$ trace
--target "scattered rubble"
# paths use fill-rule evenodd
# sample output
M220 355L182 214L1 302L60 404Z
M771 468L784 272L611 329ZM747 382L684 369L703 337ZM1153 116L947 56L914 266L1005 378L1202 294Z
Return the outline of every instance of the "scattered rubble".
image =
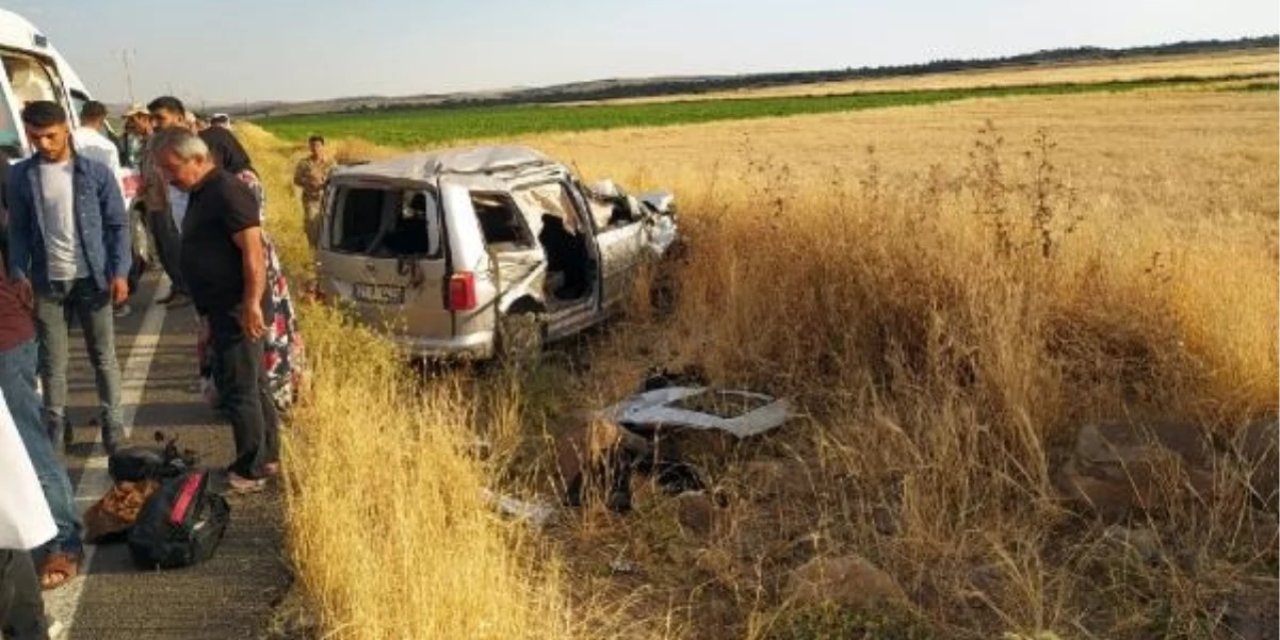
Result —
M789 598L800 605L818 605L829 603L856 609L887 603L904 603L909 600L894 578L858 554L837 557L821 557L813 559L793 571L788 581L786 590Z
M1269 579L1251 589L1231 596L1223 605L1221 622L1230 637L1242 640L1280 640L1280 607L1275 596L1274 586Z
M617 557L610 561L609 568L614 574L631 574L636 572L637 568L634 563L621 557Z
M1064 496L1107 518L1120 518L1137 511L1147 511L1161 506L1189 491L1204 497L1213 490L1212 453L1202 428L1186 423L1136 424L1117 422L1086 425L1079 430L1071 457L1058 471L1055 480Z
M1117 525L1113 525L1106 528L1102 535L1103 540L1118 547L1128 553L1132 558L1140 563L1153 565L1158 563L1163 556L1161 540L1158 534L1154 530L1147 528L1128 528Z
M648 441L595 412L579 412L566 417L561 427L562 434L556 444L557 472L565 502L571 506L580 506L593 499L602 498L609 509L623 514L631 510L630 476L633 463L651 454L652 448Z
M691 491L679 494L675 498L677 519L682 528L698 536L704 536L710 534L714 526L716 507L711 497L705 491Z
M485 488L482 492L484 499L488 502L500 513L518 520L527 522L537 528L542 528L553 522L558 514L556 507L539 499L531 500L523 500L510 496L495 493Z

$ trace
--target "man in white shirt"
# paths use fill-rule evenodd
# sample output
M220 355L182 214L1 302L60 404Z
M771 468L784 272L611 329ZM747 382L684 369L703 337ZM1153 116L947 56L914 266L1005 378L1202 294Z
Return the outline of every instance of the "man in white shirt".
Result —
M119 148L102 132L108 115L106 107L101 102L89 100L81 107L80 116L81 125L72 133L76 152L89 159L106 165L116 177L118 187L123 195L124 189L122 181L123 174L119 159L120 155Z
M101 163L108 167L114 176L123 198L125 191L123 179L125 175L120 163L120 150L112 140L102 133L105 127L108 113L104 104L94 100L89 100L82 105L80 113L80 126L72 132L73 141L77 153L88 159ZM130 306L126 303L116 306L116 317L123 317L130 313ZM127 212L129 209L129 202L126 197L122 201Z

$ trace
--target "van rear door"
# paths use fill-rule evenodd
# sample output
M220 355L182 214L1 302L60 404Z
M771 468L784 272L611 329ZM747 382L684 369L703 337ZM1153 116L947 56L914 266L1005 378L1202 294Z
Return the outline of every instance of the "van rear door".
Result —
M417 351L430 351L430 341L448 339L452 334L452 315L445 305L445 283L447 271L438 195L433 188L363 182L338 184L331 186L319 253L319 274L322 290L351 307L362 320L374 326L381 326Z

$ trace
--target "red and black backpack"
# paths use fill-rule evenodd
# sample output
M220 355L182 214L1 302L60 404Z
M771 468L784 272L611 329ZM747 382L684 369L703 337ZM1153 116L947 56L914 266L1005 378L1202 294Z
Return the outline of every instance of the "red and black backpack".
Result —
M230 516L230 507L223 497L208 490L208 471L196 469L167 480L144 504L128 536L129 549L136 564L146 569L186 567L204 561L213 555L225 532Z

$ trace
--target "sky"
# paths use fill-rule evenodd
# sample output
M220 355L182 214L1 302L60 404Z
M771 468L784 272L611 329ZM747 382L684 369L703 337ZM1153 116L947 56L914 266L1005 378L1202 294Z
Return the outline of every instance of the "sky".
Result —
M405 95L544 85L606 78L812 70L927 62L935 59L1003 56L1069 46L1123 47L1202 39L1268 35L1280 32L1280 3L1271 0L907 0L873 2L854 0L525 0L227 0L170 3L136 0L0 0L0 6L25 16L48 35L98 98L113 103L147 100L161 94L175 94L194 107L262 100L301 100L366 95ZM125 66L132 75L132 101Z

